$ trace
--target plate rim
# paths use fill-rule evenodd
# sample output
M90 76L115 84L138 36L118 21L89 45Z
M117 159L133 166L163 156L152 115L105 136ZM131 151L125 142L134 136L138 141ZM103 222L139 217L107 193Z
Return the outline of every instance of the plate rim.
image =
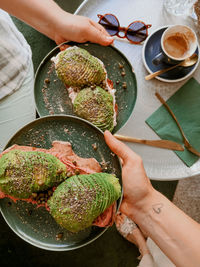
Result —
M11 226L4 214L0 204L0 211L5 221L11 230L23 240L32 245L39 248L49 251L69 251L81 248L93 242L103 235L110 227L105 227L98 235L94 237L90 240L83 244L77 245L75 247L71 247L71 246L67 247L66 245L61 247L47 246L42 246L40 242L38 243L34 240L36 239L31 239L29 235L23 235L24 232L18 231ZM104 136L104 132L100 129L91 123L84 119L73 115L58 114L54 115L49 115L37 118L38 119L33 120L22 127L11 137L4 147L3 152L7 147L9 143L20 131L34 123L36 123L39 121L45 120L49 118L50 119L56 119L56 117L65 118L72 118L76 120L80 120L85 123L90 125L91 126L101 134ZM119 199L119 203L116 212L118 211L122 201L123 197L123 192L122 171L122 165L119 157L115 154L118 160L121 174L121 195Z
M79 14L79 12L84 6L88 1L89 0L84 0L75 11L74 13L76 16L78 12Z
M119 53L127 62L131 70L131 72L134 76L135 94L135 100L133 104L133 107L129 115L126 120L116 132L114 130L114 134L115 133L121 129L128 121L133 112L137 101L138 91L138 85L137 81L136 74L133 67L131 63L125 55L117 48L112 44L107 46L108 47L110 47ZM74 41L66 41L56 46L50 51L46 54L46 55L42 60L37 68L37 69L34 76L34 100L35 108L39 116L39 117L52 116L50 115L41 115L41 113L39 112L36 100L36 92L35 94L36 88L36 80L41 67L46 61L49 56L57 49L59 49L60 46L67 44ZM81 43L75 42L73 43L84 44L93 44L101 46L101 45L95 43L87 42ZM53 115L69 115L67 114L61 114L57 113ZM85 0L81 5L83 4L89 0ZM77 115L72 115L75 116ZM114 128L115 129L116 125ZM80 116L79 118L81 118Z
M165 25L158 28L149 35L145 41L145 42L142 49L142 57L143 63L145 67L149 73L150 74L152 74L153 73L149 67L146 61L145 54L145 52L146 46L149 40L152 36L153 35L157 32L165 28L167 29L169 27L173 25ZM198 56L198 61L196 63L194 68L186 75L181 78L176 79L172 80L164 78L157 76L154 78L160 81L171 83L179 82L184 80L190 77L194 72L197 68L199 64L200 60L200 56ZM197 41L197 48L199 52L199 44Z

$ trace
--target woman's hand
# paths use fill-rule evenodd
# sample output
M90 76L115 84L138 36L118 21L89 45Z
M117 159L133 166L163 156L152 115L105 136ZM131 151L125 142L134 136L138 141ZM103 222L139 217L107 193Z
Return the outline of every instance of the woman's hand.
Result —
M109 131L105 131L104 136L107 144L113 152L121 158L123 167L122 170L123 187L124 193L124 198L121 205L121 211L128 216L133 213L133 208L135 208L142 202L149 198L154 190L149 180L146 175L143 165L142 159L128 147L124 144L116 139Z
M200 260L199 248L200 246L200 225L180 210L170 201L164 196L153 188L149 180L146 175L141 158L130 149L126 145L114 138L110 132L106 131L104 134L106 142L112 151L118 155L122 160L122 174L124 194L124 198L120 207L121 211L135 222L140 228L145 235L151 237L161 249L173 262L176 266L187 267L189 266L194 267L199 266Z
M86 17L75 15L73 15L64 11L63 11L61 17L61 15L57 17L55 24L54 22L54 27L52 27L52 31L53 31L51 34L56 43L59 44L69 40L81 43L88 41L95 43L97 43L103 45L110 45L113 41L113 39L101 25Z
M113 39L106 31L101 25L86 17L71 14L67 12L62 9L52 0L11 0L0 0L0 8L1 8L25 22L55 41L58 45L66 41L73 41L82 43L88 41L99 44L104 45L110 45L113 41Z

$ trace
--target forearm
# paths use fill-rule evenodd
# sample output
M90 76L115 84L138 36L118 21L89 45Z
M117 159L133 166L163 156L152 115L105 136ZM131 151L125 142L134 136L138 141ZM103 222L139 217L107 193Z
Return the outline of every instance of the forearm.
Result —
M49 38L54 39L52 28L55 24L56 23L56 19L58 16L62 16L64 11L52 0L0 0L0 8L4 9L6 11L10 14L22 20L36 29L41 32L48 36Z
M152 195L147 199L138 203L137 207L132 210L130 216L147 235L152 238L155 242L168 257L173 261L176 266L181 267L196 267L200 266L200 255L199 251L200 245L200 227L198 223L197 223L179 209L171 202L165 197L155 190Z

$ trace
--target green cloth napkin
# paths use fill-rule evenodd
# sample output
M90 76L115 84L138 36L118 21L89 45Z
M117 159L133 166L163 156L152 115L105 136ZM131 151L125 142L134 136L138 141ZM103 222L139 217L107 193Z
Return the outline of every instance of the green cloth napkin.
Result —
M193 78L192 78L184 84L175 94L168 99L167 103L174 113L184 132L190 143L196 150L200 151L200 84ZM165 107L163 105L155 111L146 121L146 122L158 135L161 139L166 139L174 141L183 144L183 140L179 129L174 120ZM183 151L174 151L181 160L190 168L198 159L198 157L186 149Z

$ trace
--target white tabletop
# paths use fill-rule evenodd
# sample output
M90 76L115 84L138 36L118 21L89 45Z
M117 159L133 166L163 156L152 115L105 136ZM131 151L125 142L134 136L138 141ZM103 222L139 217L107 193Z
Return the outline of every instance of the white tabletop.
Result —
M155 79L147 81L143 78L148 74L142 60L142 51L143 45L136 45L130 44L127 40L116 38L114 45L116 47L128 58L132 65L136 74L138 95L134 109L128 121L117 133L120 134L146 139L160 139L149 126L144 122L160 105L160 103L154 95L157 90L166 100L177 91L187 80L181 81L182 82L170 83L162 82ZM190 16L181 17L171 16L164 11L163 6L163 2L159 0L108 0L87 0L89 1L84 1L76 13L89 17L98 22L97 14L102 14L111 13L117 16L121 26L127 26L132 22L136 20L141 20L148 24L153 24L149 31L150 34L159 28L165 25L178 24L184 24L195 28L194 22ZM149 178L157 180L174 180L197 175L200 173L200 160L191 167L187 167L176 155L173 151L145 146L131 143L126 144L143 158L145 168L149 177ZM193 75L200 83L200 67L199 66Z

